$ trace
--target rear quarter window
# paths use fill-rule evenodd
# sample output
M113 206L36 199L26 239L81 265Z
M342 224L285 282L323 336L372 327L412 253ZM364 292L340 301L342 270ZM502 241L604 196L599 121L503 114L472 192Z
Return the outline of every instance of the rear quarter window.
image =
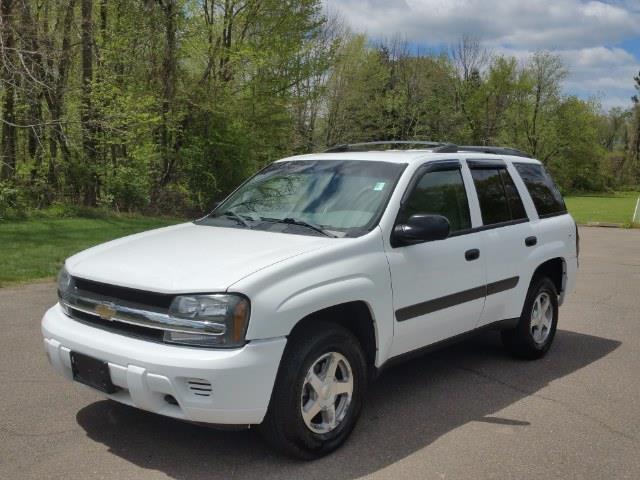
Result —
M521 177L529 192L540 218L542 218L567 213L566 205L558 188L552 178L543 166L538 164L518 163L514 163L515 168Z
M504 166L496 167L478 165L474 166L471 162L470 168L480 205L483 225L493 225L507 222L528 219L521 199L510 175Z

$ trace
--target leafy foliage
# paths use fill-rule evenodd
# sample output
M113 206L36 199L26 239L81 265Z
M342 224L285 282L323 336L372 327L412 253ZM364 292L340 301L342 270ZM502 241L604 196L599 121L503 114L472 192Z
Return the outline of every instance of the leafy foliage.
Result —
M540 51L521 64L513 58L490 55L477 40L466 36L447 53L417 52L398 37L375 45L366 36L351 34L338 18L323 13L321 0L146 0L142 1L116 0L0 0L0 217L17 217L56 204L81 205L125 212L168 213L203 211L229 192L249 174L282 156L318 150L339 143L384 139L449 141L461 144L510 145L531 152L549 166L565 191L602 190L637 184L640 176L640 107L636 97L630 109L602 113L597 103L562 95L562 83L568 72L557 56Z

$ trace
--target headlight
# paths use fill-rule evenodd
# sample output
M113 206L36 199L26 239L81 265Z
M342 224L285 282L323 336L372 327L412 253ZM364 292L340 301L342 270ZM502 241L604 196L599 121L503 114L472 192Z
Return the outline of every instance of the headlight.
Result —
M62 267L58 273L58 298L61 300L65 298L70 294L73 289L73 277L68 273L66 268ZM62 302L59 303L62 305Z
M67 271L64 265L59 272L57 278L57 282L58 292L59 296L63 296L71 290L73 281L71 276Z
M212 295L191 295L174 297L168 313L171 317L196 321L207 324L209 333L213 330L214 334L206 334L165 331L164 336L164 342L187 345L235 347L245 344L245 335L248 323L250 311L249 300L242 296L231 294L214 294Z
M57 288L58 296L60 300L66 298L73 289L74 285L73 279L64 266L63 266L59 272L57 278ZM68 312L66 306L64 302L60 302L60 304L67 314Z

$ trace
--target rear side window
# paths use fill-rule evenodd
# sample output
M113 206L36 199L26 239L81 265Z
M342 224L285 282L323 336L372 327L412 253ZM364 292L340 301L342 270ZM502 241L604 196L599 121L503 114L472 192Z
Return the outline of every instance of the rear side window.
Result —
M527 217L521 198L510 174L506 169L500 169L500 173L507 198L512 220L526 219Z
M399 223L405 223L413 214L435 214L444 216L449 220L451 232L472 228L471 224L467 196L460 170L456 169L428 172L422 176L407 199L399 216Z
M527 219L526 214L521 199L513 181L505 167L485 167L475 168L471 167L471 172L478 196L482 216L483 224L488 225L496 224L516 220Z
M558 188L551 177L542 165L536 164L514 163L516 169L520 175L530 194L539 216L544 217L567 213L566 206Z

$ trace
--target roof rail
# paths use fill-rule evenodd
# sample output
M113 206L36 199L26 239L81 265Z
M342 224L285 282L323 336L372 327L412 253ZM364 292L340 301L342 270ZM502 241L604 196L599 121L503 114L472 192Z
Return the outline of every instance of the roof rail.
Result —
M360 151L369 147L382 146L401 145L405 146L412 145L423 146L421 147L432 149L451 144L440 143L442 142L420 141L374 141L370 142L366 142L347 144L341 144L333 146L324 151L324 153L334 153L354 151Z
M517 156L531 158L531 155L523 151L508 147L484 146L458 146L454 144L448 143L425 141L399 141L378 141L336 145L327 149L324 153L337 153L344 152L365 151L368 147L387 146L399 145L402 146L417 146L429 149L434 153L455 153L461 151L468 152L487 153L491 154Z
M500 155L520 156L521 157L532 158L531 155L527 153L520 150L508 147L484 146L459 146L458 151L474 152L481 153L486 153Z
M449 143L445 143L432 149L432 152L437 153L454 153L458 152L459 147L457 145Z

